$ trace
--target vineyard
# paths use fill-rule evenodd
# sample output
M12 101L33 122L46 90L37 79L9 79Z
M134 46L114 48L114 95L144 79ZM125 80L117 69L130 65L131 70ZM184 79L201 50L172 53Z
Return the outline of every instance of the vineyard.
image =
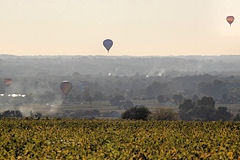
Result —
M188 122L166 121L135 121L113 120L60 120L56 119L52 120L6 120L0 120L0 159L143 159L232 159L240 159L240 122Z

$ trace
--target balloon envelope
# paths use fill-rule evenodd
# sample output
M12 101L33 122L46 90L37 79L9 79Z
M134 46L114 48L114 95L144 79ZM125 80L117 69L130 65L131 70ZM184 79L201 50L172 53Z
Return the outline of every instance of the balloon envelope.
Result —
M235 18L232 16L228 16L226 19L227 21L230 25L231 27L231 25L234 21Z
M60 87L62 91L65 96L71 91L72 87L72 83L67 81L63 81L60 86Z
M109 51L113 45L113 41L109 39L107 39L103 41L103 43L104 47L107 49L108 53Z
M4 83L6 87L7 85L7 87L11 85L12 83L12 79L8 78L4 79Z

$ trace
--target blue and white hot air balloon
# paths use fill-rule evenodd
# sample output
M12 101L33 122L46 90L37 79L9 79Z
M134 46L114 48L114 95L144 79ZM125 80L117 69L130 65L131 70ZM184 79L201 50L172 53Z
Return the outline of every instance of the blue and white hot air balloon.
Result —
M107 39L103 41L103 44L106 49L107 49L107 50L109 54L109 51L113 45L113 41L111 39Z

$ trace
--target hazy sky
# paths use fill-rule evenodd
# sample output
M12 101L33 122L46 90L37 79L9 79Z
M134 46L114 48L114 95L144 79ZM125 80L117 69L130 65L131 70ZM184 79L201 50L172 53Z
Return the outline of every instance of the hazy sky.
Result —
M31 55L54 55L58 54L75 55L108 55L102 44L103 39L109 38L114 41L114 45L110 52L111 55L117 55L148 56L157 55L161 56L172 55L189 55L193 54L202 55L240 54L240 0L0 0L0 54ZM225 19L229 14L235 16L235 21L231 28Z

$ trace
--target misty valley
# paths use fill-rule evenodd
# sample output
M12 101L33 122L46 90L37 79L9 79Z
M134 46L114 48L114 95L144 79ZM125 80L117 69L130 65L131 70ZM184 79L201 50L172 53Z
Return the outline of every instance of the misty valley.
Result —
M132 57L126 56L116 57L94 56L23 56L1 55L0 58L0 107L2 113L5 111L17 110L21 112L23 116L30 116L34 114L38 114L44 117L73 118L120 118L123 112L133 107L145 107L152 112L161 109L168 109L176 114L172 119L191 120L238 120L240 108L240 63L239 65L240 56L188 56L166 57ZM71 90L65 95L60 86L63 81L71 83ZM195 115L200 111L204 110L203 115Z

